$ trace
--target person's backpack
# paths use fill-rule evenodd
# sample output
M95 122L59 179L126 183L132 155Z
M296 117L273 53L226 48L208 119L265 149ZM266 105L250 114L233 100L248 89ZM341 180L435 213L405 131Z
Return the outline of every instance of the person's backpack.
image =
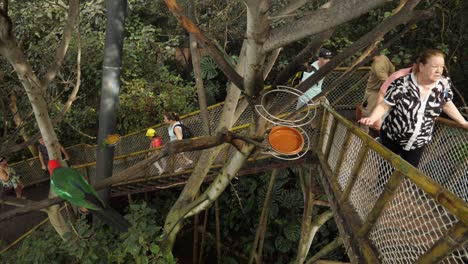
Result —
M183 139L189 139L194 137L193 133L192 132L189 127L188 127L185 125L181 123L174 125L174 128L178 126L181 127L182 131L182 135ZM175 132L174 133L175 135Z

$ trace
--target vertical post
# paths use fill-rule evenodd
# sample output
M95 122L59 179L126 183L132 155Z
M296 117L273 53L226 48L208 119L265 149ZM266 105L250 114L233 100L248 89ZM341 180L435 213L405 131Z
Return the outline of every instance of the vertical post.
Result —
M217 259L217 263L219 264L223 263L221 261L222 254L221 253L221 243L220 224L220 217L219 210L218 199L216 199L215 202L215 215L216 233L216 245Z
M198 264L205 263L204 259L203 259L205 243L206 235L206 231L208 219L208 209L205 209L204 220L203 224L202 235L200 244L200 248L198 262L197 262Z
M335 140L335 135L337 127L338 122L335 118L331 120L332 124L326 147L324 154L325 159L327 163L328 163L330 151L334 140Z
M91 179L93 183L106 178L112 176L113 165L114 147L103 147L103 143L107 135L115 133L115 126L117 118L118 97L120 88L120 80L122 53L124 38L124 26L127 4L127 0L107 0L106 3L107 10L106 14L107 18L103 68L102 83L102 89L99 114L99 121L97 159L97 172L94 179ZM99 192L103 200L108 200L109 194L109 187Z
M321 154L324 142L325 136L325 132L327 125L329 121L328 120L329 115L328 113L328 109L327 109L323 106L323 102L321 102L321 106L323 110L323 115L321 121L320 132L319 139L317 147L317 149Z
M351 144L351 133L349 129L346 130L345 138L343 143L343 147L336 165L333 171L334 175L333 175L336 179L339 175L340 169L344 160L346 154Z
M199 223L199 214L195 214L197 215L194 215L194 232L193 237L194 235L193 242L193 246L192 263L195 264L196 264L198 260L198 256L199 242L198 244L199 239L198 235L199 231L198 229Z
M374 205L374 206L367 216L367 218L363 224L361 228L357 233L358 237L363 237L367 236L369 232L376 222L383 211L386 205L393 196L395 192L400 185L404 178L404 176L399 170L395 170L390 178L388 182L385 186L385 188L381 195Z
M350 178L348 181L347 185L344 190L340 199L341 202L346 202L348 199L352 189L356 181L359 174L360 169L368 151L368 146L364 143L359 151L359 152L351 172Z

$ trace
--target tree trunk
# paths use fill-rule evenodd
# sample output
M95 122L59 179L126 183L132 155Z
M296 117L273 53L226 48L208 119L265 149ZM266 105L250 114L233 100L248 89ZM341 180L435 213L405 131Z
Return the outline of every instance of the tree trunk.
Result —
M24 141L28 141L29 137L26 132L23 126L24 126L24 122L22 117L21 116L17 106L17 99L16 94L12 88L12 91L10 95L10 102L9 106L13 116L13 120L16 126L19 130L19 134L20 134ZM33 156L37 156L37 151L35 146L33 145L29 145L28 148L30 152Z
M46 143L47 149L50 159L57 159L61 162L61 157L60 146L50 118L48 114L48 110L44 95L45 85L48 85L54 78L56 73L60 67L65 56L73 27L75 19L78 15L79 5L79 0L70 0L68 13L67 24L64 30L64 36L62 45L57 51L55 63L48 72L43 84L35 74L26 57L16 43L12 29L12 22L8 15L8 6L6 0L0 8L0 55L4 56L14 69L25 90L32 107L37 123L39 129ZM64 219L59 210L59 205L53 205L48 208L47 212L51 223L59 235L64 239L64 234L70 231L69 226L65 223ZM56 195L51 188L49 191L49 198L54 198Z
M15 70L22 84L25 89L32 107L38 126L46 143L50 159L61 159L59 144L50 118L48 114L47 104L44 98L40 83L37 77L32 70L32 68L21 51L13 40L9 40L0 45L0 54L4 56L10 63ZM70 231L69 227L62 216L59 211L59 205L52 205L47 211L51 223L59 235L63 238L65 233ZM57 195L50 189L49 194L49 198L53 198Z

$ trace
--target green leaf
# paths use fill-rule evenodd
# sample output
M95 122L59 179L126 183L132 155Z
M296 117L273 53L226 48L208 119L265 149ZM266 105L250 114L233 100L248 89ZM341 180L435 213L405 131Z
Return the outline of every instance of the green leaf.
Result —
M278 250L283 253L287 253L291 248L292 244L288 239L286 239L282 236L278 236L275 241L275 245Z
M297 242L300 238L300 226L296 224L289 224L284 228L283 233L287 239L293 242Z
M160 248L157 244L153 243L150 246L150 251L155 255L159 254L160 250Z

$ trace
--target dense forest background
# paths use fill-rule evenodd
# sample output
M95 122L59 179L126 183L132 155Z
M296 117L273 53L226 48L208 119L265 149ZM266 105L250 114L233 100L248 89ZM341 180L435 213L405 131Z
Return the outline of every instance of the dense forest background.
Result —
M197 94L188 48L188 34L178 23L161 0L129 0L128 4L117 127L120 134L126 134L161 122L165 109L185 114L198 108ZM142 263L162 257L155 237L159 236L166 215L180 190L159 192L148 196L136 197L136 201L125 209L128 201L115 201L139 231L131 234L119 235L108 229L89 225L84 217L75 224L75 231L81 239L78 246L75 242L63 243L50 227L28 239L17 251L10 251L4 258L15 260L61 263L79 259L81 263L96 263L97 259L119 262L137 260ZM55 82L48 86L46 98L51 116L58 115L76 84L78 56L80 52L80 89L77 98L61 123L56 124L56 131L62 145L69 146L79 143L96 144L102 71L105 25L105 0L80 1L79 38L73 38L63 66ZM466 86L468 79L468 5L467 1L429 1L420 2L418 9L432 8L437 16L432 20L409 26L409 31L384 51L398 68L409 66L414 56L425 48L438 48L447 53L446 65L458 91L456 105L461 106L462 100L468 93ZM37 75L44 75L60 42L67 11L66 2L56 1L10 1L10 14L18 43L25 52ZM268 184L269 174L256 177L243 178L237 185L233 185L219 198L223 243L228 246L222 263L243 263L250 250ZM296 243L300 230L300 219L304 201L298 181L301 168L282 170L275 184L264 251L266 263L288 263L296 254ZM197 24L236 62L245 33L245 6L237 0L203 0L196 3ZM21 132L31 136L38 131L29 101L16 74L4 58L0 56L0 141L22 143ZM338 54L391 14L397 3L390 3L337 28L331 38L325 41L324 46ZM228 81L211 57L202 51L201 68L209 105L225 100ZM305 39L284 47L270 76L274 76L287 65L311 39ZM337 228L330 220L315 238L310 254L314 254L337 237ZM185 257L181 249L192 246L181 241L190 240L193 232L193 223L188 223L182 233L173 253L178 257ZM12 161L32 157L30 150L11 153ZM309 1L300 11L314 10L326 1ZM347 260L341 248L329 255L329 259ZM214 254L214 241L208 239L206 252ZM287 1L273 1L273 9L280 9ZM402 28L398 27L384 38L389 39ZM164 262L173 263L173 257L164 255ZM214 228L211 223L207 228L212 235ZM314 216L324 212L316 207ZM210 209L208 218L213 219L213 209ZM361 55L357 52L349 61ZM274 80L266 79L266 85ZM278 26L285 22L278 20ZM179 1L182 6L186 1Z

